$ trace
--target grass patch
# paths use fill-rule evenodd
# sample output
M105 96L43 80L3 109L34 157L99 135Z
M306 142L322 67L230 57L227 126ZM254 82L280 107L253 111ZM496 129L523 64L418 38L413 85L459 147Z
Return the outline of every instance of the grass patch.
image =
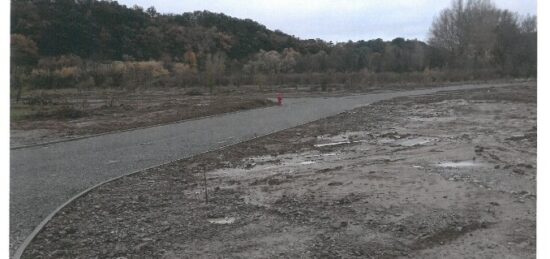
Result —
M85 112L68 105L62 105L64 106L56 107L48 111L40 111L35 114L34 113L34 118L44 118L65 119L75 119L80 118L85 116L86 114Z
M11 121L19 121L27 119L35 120L36 119L75 119L83 117L87 115L87 113L81 110L75 108L69 105L50 105L39 107L41 108L25 105L12 105L10 112L10 117Z
M36 112L32 107L26 106L12 106L10 109L10 120L13 121L19 121L33 116Z

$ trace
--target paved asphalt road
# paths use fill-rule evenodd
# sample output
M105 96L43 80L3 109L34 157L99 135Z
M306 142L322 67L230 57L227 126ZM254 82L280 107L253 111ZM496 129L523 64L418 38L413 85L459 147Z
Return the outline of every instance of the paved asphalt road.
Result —
M444 90L458 90L507 85L464 85L420 90L325 98L287 98L283 106L251 110L173 124L99 136L44 146L38 146L11 150L10 195L10 251L16 249L19 245L45 217L74 195L102 181L131 172L186 157L220 147L299 125L374 102L395 97L428 94Z

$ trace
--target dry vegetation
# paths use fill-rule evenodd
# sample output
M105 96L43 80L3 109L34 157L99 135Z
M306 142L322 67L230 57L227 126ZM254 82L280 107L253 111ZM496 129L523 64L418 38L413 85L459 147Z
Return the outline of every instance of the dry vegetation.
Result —
M159 87L205 87L212 93L217 87L250 85L269 86L306 85L323 89L332 84L341 84L351 89L359 85L395 83L434 83L514 77L536 77L536 59L537 29L535 16L521 16L508 10L500 9L488 0L456 0L434 20L428 42L398 38L388 41L378 39L339 43L326 42L319 39L302 40L279 31L271 31L264 26L248 19L244 20L206 11L180 14L160 14L152 7L145 10L139 7L129 8L110 1L54 1L39 0L35 1L15 1L12 6L12 95L17 102L28 89L75 88L79 89L102 88L127 89Z

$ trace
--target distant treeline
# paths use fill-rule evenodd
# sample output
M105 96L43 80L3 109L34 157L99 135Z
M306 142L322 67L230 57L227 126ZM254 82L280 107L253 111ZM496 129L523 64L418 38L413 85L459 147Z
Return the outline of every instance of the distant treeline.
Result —
M536 16L521 17L509 11L498 9L488 0L456 0L434 20L428 43L400 38L390 41L376 40L339 43L328 42L318 39L303 40L279 31L272 31L257 22L206 11L178 14L160 14L153 8L127 7L114 1L76 0L14 0L11 4L12 87L19 89L24 87L47 88L83 87L198 86L253 84L340 84L352 86L357 83L396 81L445 81L507 76L512 77L536 76Z

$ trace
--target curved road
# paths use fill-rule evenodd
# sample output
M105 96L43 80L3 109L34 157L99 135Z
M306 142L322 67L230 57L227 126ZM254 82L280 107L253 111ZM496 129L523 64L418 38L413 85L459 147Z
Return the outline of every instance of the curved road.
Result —
M286 99L283 106L251 110L173 124L104 135L60 143L11 150L10 181L10 250L13 252L41 221L57 207L78 193L94 185L111 178L203 152L302 124L339 113L377 101L403 96L428 94L444 90L461 90L500 86L510 86L510 84L491 85L465 85L418 90L326 98L302 98Z

